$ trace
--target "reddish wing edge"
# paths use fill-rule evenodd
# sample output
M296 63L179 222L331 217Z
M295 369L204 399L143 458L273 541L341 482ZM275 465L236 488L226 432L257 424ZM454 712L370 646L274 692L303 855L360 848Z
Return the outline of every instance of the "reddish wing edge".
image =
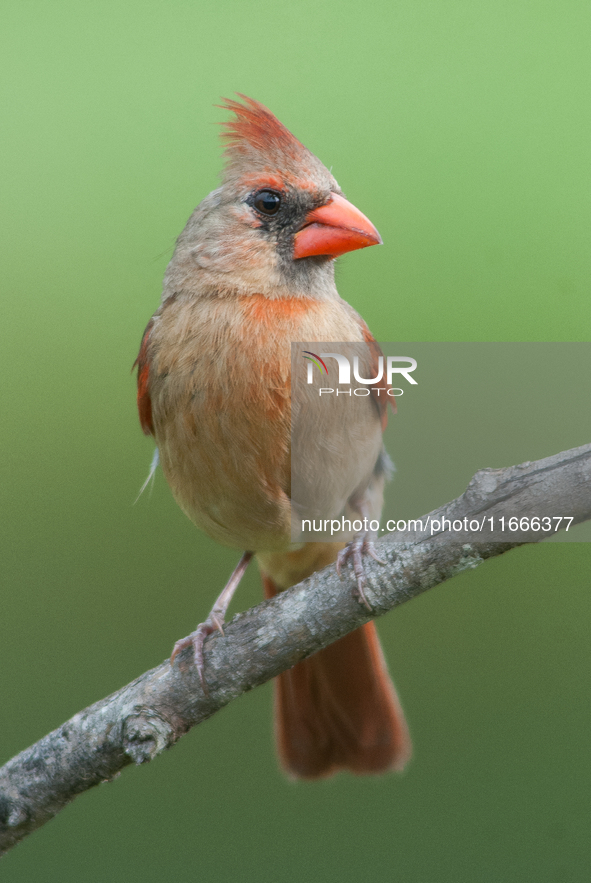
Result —
M138 370L137 381L137 404L140 422L143 432L147 435L153 435L154 431L152 419L152 406L148 388L149 380L149 372L150 366L147 352L150 333L155 320L151 319L146 328L142 340L139 353L133 365L132 370L137 366Z
M394 413L396 413L396 405L395 398L387 393L391 388L386 379L386 373L385 370L381 380L370 387L372 397L377 406L381 421L382 431L385 431L388 419L388 401L391 405ZM379 344L375 339L363 319L359 316L359 323L361 327L364 340L369 345L372 374L376 376L378 372L379 358L384 356Z

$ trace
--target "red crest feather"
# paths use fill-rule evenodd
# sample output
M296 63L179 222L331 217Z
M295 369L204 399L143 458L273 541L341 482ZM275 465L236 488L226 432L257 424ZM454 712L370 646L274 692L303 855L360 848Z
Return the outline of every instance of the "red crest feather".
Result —
M290 155L308 153L307 149L274 115L270 110L260 103L240 93L237 93L244 103L229 99L223 99L222 108L232 111L235 115L234 119L222 123L223 128L222 139L227 143L227 150L230 155L249 147L257 151L266 152L279 150Z
M241 101L227 99L219 106L234 113L234 118L223 123L222 138L226 145L225 153L227 158L226 179L263 169L267 173L274 169L281 173L284 178L306 176L312 179L325 179L328 173L322 164L275 116L270 110L260 103L238 92Z

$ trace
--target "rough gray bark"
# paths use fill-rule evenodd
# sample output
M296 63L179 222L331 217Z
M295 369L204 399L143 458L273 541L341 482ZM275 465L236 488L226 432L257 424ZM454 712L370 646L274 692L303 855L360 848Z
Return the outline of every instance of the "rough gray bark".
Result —
M288 591L235 617L225 630L225 636L211 635L205 646L206 676L209 694L204 694L188 650L181 654L173 667L167 660L117 692L82 711L0 768L0 855L58 813L76 795L117 775L127 764L148 762L189 730L241 694L261 684L368 621L372 615L355 599L353 577L348 569L340 580L331 566ZM525 515L569 515L575 524L591 518L591 444L538 461L498 470L483 470L475 475L463 496L430 514L431 519L495 518ZM481 534L467 542L454 540L440 532L433 536L405 533L390 534L375 546L385 565L366 559L367 596L376 617L459 573L527 541L539 541L543 533L508 534L509 542L492 541Z

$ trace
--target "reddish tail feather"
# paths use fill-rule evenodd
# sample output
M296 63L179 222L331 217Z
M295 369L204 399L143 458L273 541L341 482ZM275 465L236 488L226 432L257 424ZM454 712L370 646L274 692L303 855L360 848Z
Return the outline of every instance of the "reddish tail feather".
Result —
M343 769L359 774L378 773L393 769L401 770L410 756L411 745L406 722L395 690L387 671L375 625L370 622L280 675L275 681L275 729L280 760L287 773L298 778L312 779L325 777ZM266 598L272 597L278 590L272 580L263 573L263 582Z

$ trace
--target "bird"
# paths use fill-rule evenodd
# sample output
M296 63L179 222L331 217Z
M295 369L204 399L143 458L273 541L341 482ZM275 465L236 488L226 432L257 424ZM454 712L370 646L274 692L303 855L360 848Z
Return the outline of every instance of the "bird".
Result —
M312 400L307 386L292 383L292 342L305 342L310 353L323 341L343 341L364 348L373 364L380 349L364 320L336 291L335 259L347 252L382 243L377 229L344 195L332 173L263 104L240 93L218 105L232 115L222 127L225 163L220 186L202 200L182 231L165 274L161 304L146 326L137 360L137 403L142 430L155 438L161 468L177 503L195 525L215 540L244 553L205 621L175 645L170 662L190 646L203 688L207 690L203 643L212 632L222 632L229 602L252 557L257 559L267 599L331 564L354 569L359 602L369 606L365 592L364 557L375 555L371 531L338 539L293 541L292 527L297 501L292 491L291 415L299 410L302 437L313 438L320 456L307 462L303 484L313 496L315 487L323 486L335 508L364 517L379 517L390 462L381 439L387 418L387 398L375 390L362 401L345 429L334 402ZM361 775L402 769L412 753L409 733L400 702L389 675L373 621L302 661L275 678L275 731L280 765L294 779L322 779L344 770ZM319 418L323 421L322 437L314 429Z

